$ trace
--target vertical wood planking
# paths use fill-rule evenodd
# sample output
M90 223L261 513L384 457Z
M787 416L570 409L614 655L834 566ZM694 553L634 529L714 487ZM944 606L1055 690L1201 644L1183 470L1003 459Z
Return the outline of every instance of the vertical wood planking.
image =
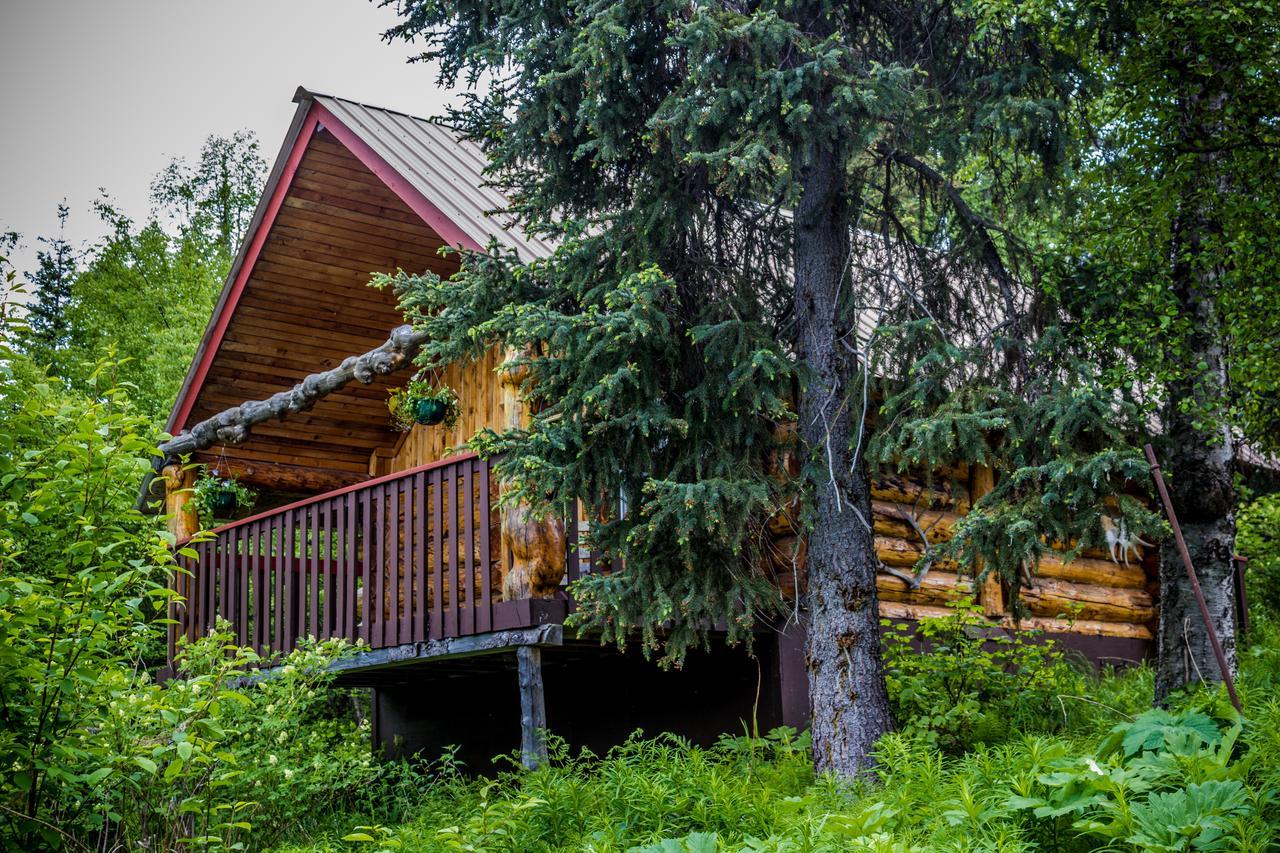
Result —
M411 477L399 480L397 485L400 492L400 508L401 528L403 541L397 574L401 593L401 604L398 642L405 643L412 641L412 622L414 606L413 582L413 481Z
M458 518L460 511L458 504L458 490L454 464L442 468L442 479L446 501L445 515L447 527L441 534L447 541L447 583L449 590L449 607L446 613L445 632L448 637L459 636L460 601L462 594L458 580L458 543Z
M371 646L382 648L385 644L385 617L387 610L385 593L386 557L385 529L386 525L385 498L385 487L378 487L374 494L374 500L376 507L375 532L376 542L375 561L373 565L367 568L367 572L372 572L374 593L373 600L373 623L371 627Z
M343 580L339 597L339 604L341 611L340 622L343 637L353 642L357 639L356 628L357 621L355 611L355 588L357 545L357 508L359 499L357 494L350 494L343 497L346 520L344 524L343 557Z
M430 635L432 639L441 639L444 635L443 601L444 597L443 558L443 514L442 505L443 495L441 469L435 468L430 473L432 513L433 547L432 572L432 610L430 626Z
M253 591L253 624L252 641L254 650L261 654L263 646L263 628L267 609L264 603L264 591L266 587L266 574L263 568L262 555L262 522L253 522L250 529L250 536L252 555Z
M285 559L284 548L284 515L273 518L271 555L274 578L274 622L271 648L272 652L278 654L283 651L285 599L285 581L283 568Z
M429 597L426 580L426 516L427 510L426 477L425 472L418 472L414 477L412 512L414 523L413 587L415 591L414 622L412 636L413 642L421 642L427 639L426 626Z
M479 548L481 596L478 617L477 632L487 632L492 630L491 542L490 537L492 521L489 464L488 460L476 460L473 464L478 468L478 499Z
M476 584L474 566L475 549L474 522L475 502L473 492L472 460L467 460L458 466L461 474L463 500L462 501L463 512L462 535L459 541L463 552L463 581L460 585L460 590L464 592L462 618L459 631L467 635L475 633L475 588Z
M398 645L399 611L398 589L399 529L399 483L392 483L383 486L387 504L387 521L386 558L384 564L384 577L386 601L384 612L384 622L383 641L386 646Z
M309 508L308 536L304 542L305 553L309 558L308 564L310 569L308 582L309 600L308 635L319 638L321 634L320 625L320 550L322 546L320 535L320 503L312 503Z
M177 557L175 567L187 567L191 575L174 575L173 588L186 600L167 609L172 623L166 634L166 649L172 658L182 637L199 638L223 618L230 623L237 641L269 656L289 653L303 635L363 639L373 648L493 631L494 586L503 567L493 565L500 535L490 462L470 456L282 509L224 529L210 541L191 544L195 558ZM578 577L582 567L574 552L581 538L572 527L567 543L570 580Z
M333 637L337 635L335 629L336 604L334 596L334 512L340 512L341 498L327 500L322 503L323 513L324 548L322 569L323 583L323 608L324 616L322 630L322 636Z
M284 633L281 639L281 652L286 654L292 650L297 633L297 610L299 573L295 559L297 511L291 510L284 514L282 524L284 537L280 570L284 576L285 594L282 604L284 615Z
M371 491L362 490L356 493L358 497L362 528L362 541L361 612L360 637L368 645L371 641L370 623L371 619L371 600L372 542L371 527L372 509L370 505Z
M237 556L237 569L236 567L239 605L238 609L239 645L244 646L250 645L251 641L250 629L251 625L250 595L251 585L251 568L249 556L249 526L242 526L238 531L240 543L240 552Z

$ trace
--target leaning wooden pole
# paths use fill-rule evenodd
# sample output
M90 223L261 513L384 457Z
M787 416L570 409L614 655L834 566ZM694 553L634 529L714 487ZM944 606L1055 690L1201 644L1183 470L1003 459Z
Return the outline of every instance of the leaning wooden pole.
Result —
M1143 446L1151 471L1175 537L1175 541L1187 574L1196 601L1207 631L1209 640L1231 700L1236 710L1242 712L1242 706L1236 691L1233 678L1214 624L1212 620L1196 573L1159 465L1150 443Z
M251 401L226 409L159 445L159 455L153 460L152 469L143 480L137 507L144 512L152 509L151 484L162 470L185 455L217 445L240 444L248 439L253 426L274 419L280 420L313 407L317 401L355 381L368 385L378 377L396 372L412 364L413 359L428 338L427 334L403 324L392 331L387 341L376 348L360 355L349 357L333 369L309 375L291 389L273 395L265 400Z

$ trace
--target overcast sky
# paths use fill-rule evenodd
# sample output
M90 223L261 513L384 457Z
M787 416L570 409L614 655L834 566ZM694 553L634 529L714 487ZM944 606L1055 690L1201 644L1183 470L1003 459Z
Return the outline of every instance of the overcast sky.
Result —
M148 216L150 180L174 155L194 159L205 137L247 128L257 133L268 163L274 158L295 109L290 100L297 86L424 115L438 115L448 97L435 89L432 68L404 63L414 49L404 43L386 44L379 35L395 21L394 10L359 0L0 0L0 230L19 230L25 245L14 260L20 273L34 268L35 237L56 231L56 205L65 197L71 209L67 236L77 243L98 237L102 229L89 207L102 186L135 221Z

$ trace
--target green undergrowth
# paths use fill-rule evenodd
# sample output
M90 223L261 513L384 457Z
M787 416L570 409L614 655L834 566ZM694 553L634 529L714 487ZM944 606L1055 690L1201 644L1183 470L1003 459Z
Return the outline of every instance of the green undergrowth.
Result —
M960 729L948 714L934 725L928 702L918 697L903 702L900 671L896 711L918 715L881 742L875 778L849 787L812 773L806 736L782 728L761 737L726 737L712 747L698 747L669 736L637 736L603 756L571 752L553 737L552 761L533 773L513 768L494 779L469 778L447 759L436 766L408 820L390 825L371 814L333 813L313 822L282 849L296 853L365 850L581 850L685 853L718 851L955 850L1269 850L1280 844L1280 698L1280 632L1264 623L1242 656L1245 715L1237 715L1221 694L1202 691L1184 696L1171 711L1150 709L1151 673L1145 668L1093 676L1039 651L1028 653L1053 676L1021 687L1027 711L1003 729L988 718L991 706L1017 684L997 680L986 693L934 684L939 694L965 703L981 725ZM947 650L942 675L956 678L954 657L981 653L953 646ZM924 665L908 673L916 688L927 693L926 679L940 677ZM977 682L994 677L978 660ZM959 737L976 741L958 749Z

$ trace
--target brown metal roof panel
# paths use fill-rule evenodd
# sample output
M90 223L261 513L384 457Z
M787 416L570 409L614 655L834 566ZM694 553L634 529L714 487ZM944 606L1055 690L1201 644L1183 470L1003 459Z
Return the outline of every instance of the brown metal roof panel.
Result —
M526 234L501 213L508 208L508 201L488 180L484 172L488 160L476 144L459 138L454 132L438 123L402 113L329 96L312 94L313 98L356 134L419 192L439 208L441 212L482 246L491 237L515 249L526 258L546 257L554 247L548 242Z

